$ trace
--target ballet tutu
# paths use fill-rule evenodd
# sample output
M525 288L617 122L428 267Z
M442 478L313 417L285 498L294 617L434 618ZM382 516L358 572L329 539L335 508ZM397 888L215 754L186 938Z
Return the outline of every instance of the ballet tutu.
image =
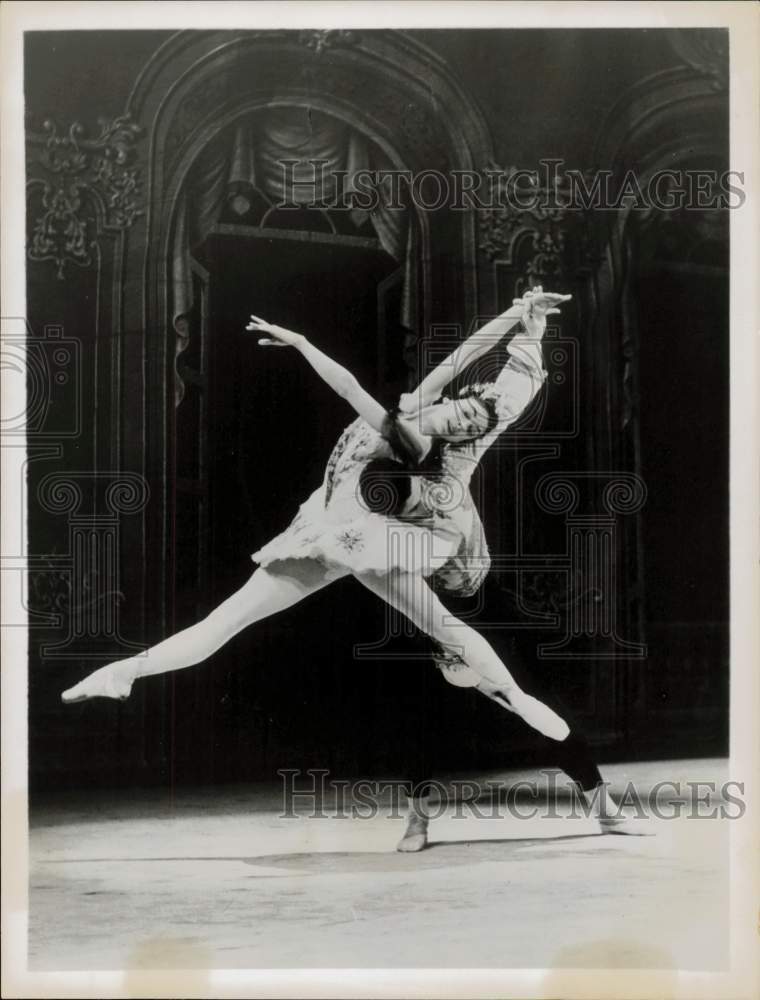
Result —
M283 560L312 559L324 566L327 578L337 579L348 574L386 574L395 570L422 574L435 588L466 597L476 592L490 569L490 557L480 518L470 495L466 476L457 476L452 462L443 461L444 475L414 477L413 494L402 515L390 516L369 511L360 484L361 472L373 459L393 457L387 441L360 418L345 430L331 455L322 485L302 504L289 526L250 557L264 568Z

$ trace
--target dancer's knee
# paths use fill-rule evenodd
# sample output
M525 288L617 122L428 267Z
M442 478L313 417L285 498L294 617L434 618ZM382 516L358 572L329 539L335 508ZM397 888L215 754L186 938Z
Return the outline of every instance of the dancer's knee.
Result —
M201 622L198 631L199 645L208 649L208 656L227 640L249 625L250 615L244 608L226 609L222 607L214 610Z

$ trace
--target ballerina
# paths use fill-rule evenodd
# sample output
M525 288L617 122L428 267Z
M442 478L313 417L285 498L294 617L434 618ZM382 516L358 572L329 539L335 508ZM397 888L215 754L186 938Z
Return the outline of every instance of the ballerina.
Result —
M248 581L200 622L173 635L139 655L104 666L61 695L67 704L97 697L126 699L137 679L189 667L204 661L243 628L284 610L337 579L351 575L432 638L439 654L435 660L449 682L474 687L550 739L563 741L570 729L557 713L521 689L493 648L479 632L450 614L436 593L437 589L467 596L478 590L491 565L482 526L468 484L481 455L536 397L546 379L540 347L548 316L572 296L545 292L538 285L499 317L484 325L432 372L390 412L364 390L353 375L299 334L253 316L245 329L263 334L261 346L294 349L357 414L333 448L322 485L307 499L288 528L251 556L258 566ZM494 381L467 387L453 400L442 398L442 391L468 365L485 354L522 321L526 336L513 339L507 347L510 359Z

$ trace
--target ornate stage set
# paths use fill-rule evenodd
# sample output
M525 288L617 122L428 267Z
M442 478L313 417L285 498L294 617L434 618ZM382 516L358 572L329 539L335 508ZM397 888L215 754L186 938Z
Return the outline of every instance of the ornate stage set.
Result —
M259 625L206 666L138 685L128 703L64 708L59 693L93 667L156 641L208 611L251 572L248 554L283 527L316 483L333 442L350 417L290 359L264 357L241 331L250 312L308 331L388 404L480 318L493 316L533 283L574 296L544 346L549 380L541 404L493 448L475 485L494 560L488 587L464 609L480 629L567 704L605 756L723 753L726 739L728 648L727 600L728 212L562 207L562 169L542 194L560 204L551 209L490 205L426 210L408 200L373 212L333 207L362 170L460 172L505 183L519 169L537 169L544 148L565 149L568 166L621 178L633 168L642 187L658 172L727 169L727 56L710 32L650 32L645 69L611 68L604 116L585 124L579 80L570 75L558 112L548 89L539 100L545 116L516 122L504 117L480 79L489 66L467 57L475 33L377 31L159 32L151 55L124 45L117 72L102 81L104 113L95 88L68 119L28 94L28 311L38 416L29 437L31 766L34 785L273 778L277 766L328 766L348 773L403 764L381 749L407 734L402 672L430 673L424 692L438 721L444 764L481 767L494 750L523 760L537 749L522 728L500 727L490 708L444 686L408 635L384 636L384 614L347 583L292 619ZM283 208L282 160L298 161L294 206ZM521 75L526 57L498 70L517 92L542 85ZM324 179L310 186L306 158L326 163ZM529 32L551 60L553 32ZM351 740L369 729L359 757ZM504 46L531 45L504 32Z

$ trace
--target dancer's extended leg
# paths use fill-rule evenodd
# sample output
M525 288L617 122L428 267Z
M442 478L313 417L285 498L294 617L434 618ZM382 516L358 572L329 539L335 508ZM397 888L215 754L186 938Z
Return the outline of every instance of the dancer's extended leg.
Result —
M461 657L482 679L477 688L504 707L518 715L539 732L554 740L565 740L570 728L554 711L522 690L486 639L475 630L451 615L420 574L395 571L384 575L367 574L357 577L365 586L412 621L415 626Z
M62 695L63 702L75 702L98 696L123 699L128 696L133 682L136 678L177 670L197 664L209 657L236 634L251 624L290 607L335 579L334 575L327 580L324 567L315 560L307 559L282 560L266 568L258 568L247 582L201 621L169 637L140 655L110 664L96 671Z

